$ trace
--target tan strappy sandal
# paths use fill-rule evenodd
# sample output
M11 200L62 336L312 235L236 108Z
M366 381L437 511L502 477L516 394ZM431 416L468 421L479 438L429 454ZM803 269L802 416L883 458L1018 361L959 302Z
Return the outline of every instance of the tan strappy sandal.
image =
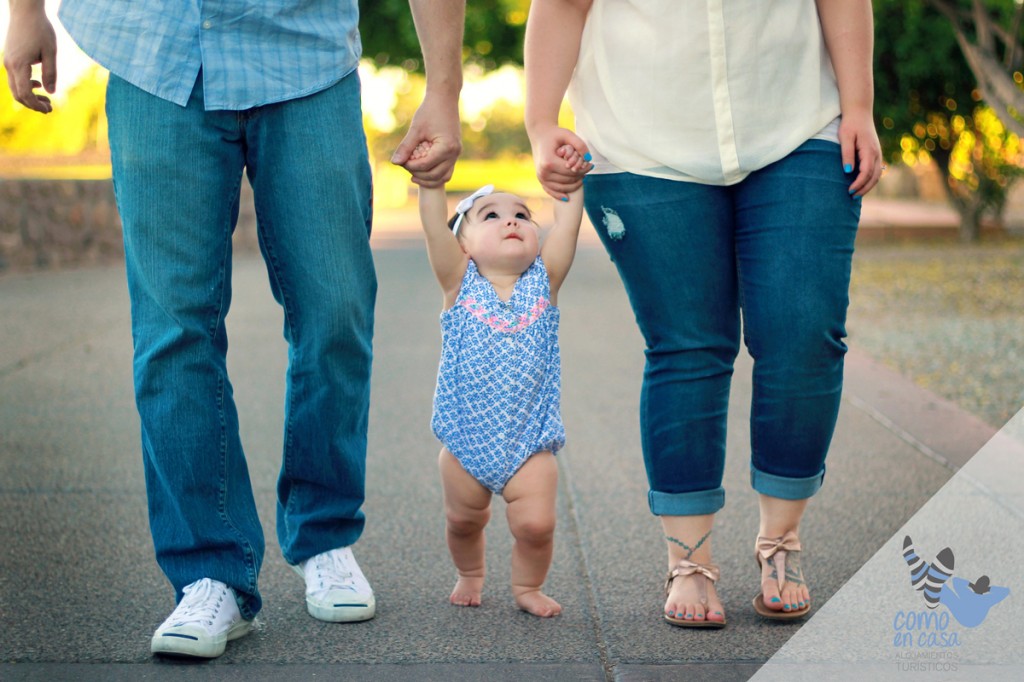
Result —
M673 580L679 578L692 577L698 581L698 588L701 604L705 606L706 614L708 601L707 592L707 580L713 584L717 583L720 574L718 566L713 564L699 564L683 558L668 574L665 585L666 597L669 593ZM721 628L725 626L725 620L719 621L708 620L707 615L701 620L676 618L663 613L665 620L670 624L681 627L700 628Z
M795 532L791 531L779 538L758 537L755 553L762 587L766 579L764 575L764 564L767 563L773 569L773 576L777 579L780 593L788 579L795 582L803 583L803 576L800 564L801 545ZM771 609L765 604L763 597L763 589L759 589L758 593L753 600L753 607L758 614L768 619L781 620L790 620L805 617L810 611L810 603L806 604L803 608L786 611Z

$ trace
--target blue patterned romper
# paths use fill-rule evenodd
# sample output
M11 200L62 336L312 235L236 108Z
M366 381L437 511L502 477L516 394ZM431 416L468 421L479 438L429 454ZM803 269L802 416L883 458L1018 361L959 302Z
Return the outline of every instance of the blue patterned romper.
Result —
M547 271L539 256L517 281L509 302L500 301L491 283L479 273L473 260L469 261L455 305L441 313L442 349L431 427L434 433L472 476L496 494L532 454L543 450L558 451L566 441L560 413L560 360L558 339L559 309L549 303L550 291Z

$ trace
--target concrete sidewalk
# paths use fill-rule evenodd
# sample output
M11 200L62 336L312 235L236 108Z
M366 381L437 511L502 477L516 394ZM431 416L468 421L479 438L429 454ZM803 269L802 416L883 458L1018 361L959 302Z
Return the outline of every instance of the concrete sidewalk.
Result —
M236 259L229 359L249 462L268 547L261 583L265 605L259 631L228 646L225 656L206 664L154 659L147 650L151 633L173 607L173 595L152 558L132 391L128 305L122 267L0 277L0 680L179 679L184 670L198 679L499 680L747 680L801 625L761 621L749 605L760 581L751 554L757 527L757 503L748 481L749 358L741 357L733 384L726 482L728 501L716 524L714 542L729 625L722 631L687 631L661 621L664 550L658 525L648 512L636 417L644 348L617 275L603 252L586 239L562 295L563 409L569 444L562 453L557 548L547 590L565 607L561 617L543 622L516 610L508 590L510 540L499 502L488 535L489 582L483 607L463 610L446 604L454 576L443 538L443 520L429 417L440 343L437 319L440 301L423 249L377 238L379 290L366 509L368 525L356 553L378 596L378 616L368 623L332 626L306 615L301 583L280 558L274 531L275 480L280 462L285 361L281 313L271 297L262 262L247 254ZM822 605L992 434L984 424L853 351L849 357L847 390L824 485L802 528L806 568L815 602Z

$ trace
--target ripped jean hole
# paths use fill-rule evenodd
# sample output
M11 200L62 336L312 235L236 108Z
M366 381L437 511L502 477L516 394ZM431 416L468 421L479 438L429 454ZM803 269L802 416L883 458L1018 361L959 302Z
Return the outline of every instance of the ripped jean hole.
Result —
M625 227L623 222L617 213L612 209L602 206L601 209L604 215L602 221L606 229L609 238L613 240L621 240L625 235Z

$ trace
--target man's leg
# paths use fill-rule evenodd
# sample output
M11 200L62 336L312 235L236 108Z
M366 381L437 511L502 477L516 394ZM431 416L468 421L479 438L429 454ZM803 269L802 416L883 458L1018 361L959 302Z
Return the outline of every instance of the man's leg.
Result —
M371 347L376 280L369 244L371 217L371 178L362 124L358 75L353 73L332 87L304 98L261 107L247 114L248 170L254 191L260 240L275 296L285 310L284 336L290 344L283 462L278 485L278 536L285 559L294 566L329 550L354 544L362 533L366 446L372 352Z
M203 111L200 81L186 109L160 99L110 75L107 104L115 188L123 224L128 284L131 298L136 400L140 416L151 529L158 562L181 600L184 586L207 577L235 589L243 618L253 619L261 604L256 584L265 545L238 433L237 416L225 362L227 343L224 321L230 300L231 236L238 210L239 185L243 161L236 114Z

